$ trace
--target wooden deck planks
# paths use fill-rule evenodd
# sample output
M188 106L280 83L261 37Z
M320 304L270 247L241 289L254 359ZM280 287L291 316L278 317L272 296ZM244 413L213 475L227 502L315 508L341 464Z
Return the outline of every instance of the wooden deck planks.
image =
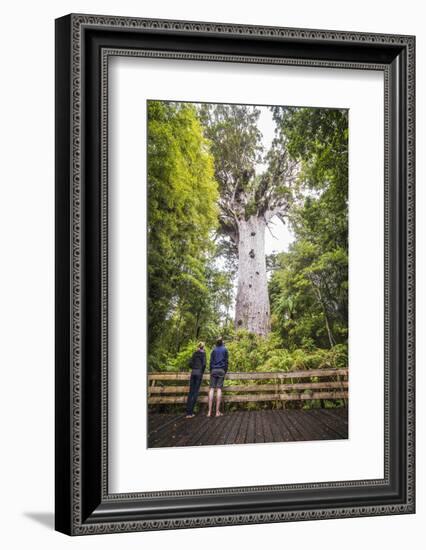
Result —
M208 418L205 414L200 414L191 419L187 419L182 415L160 414L150 414L149 421L148 447L172 447L253 443L346 439L348 435L347 409L312 409L307 411L291 409L290 410L240 411L223 415L225 416Z
M248 411L245 413L248 417L248 424L246 436L246 443L255 443L255 425L254 420L253 411Z
M260 415L262 426L264 437L264 442L268 443L273 442L274 442L274 437L271 428L271 417L269 413L273 411L262 411L263 414Z
M239 429L241 425L245 413L241 412L236 413L228 416L233 417L233 422L231 427L229 430L228 435L225 441L225 444L231 444L235 443Z
M182 419L184 418L183 415L157 415L161 417L163 416L167 418L160 419L160 422L152 422L150 417L148 425L149 443L149 447L156 447L169 446L168 443L169 439L174 436ZM156 426L155 428L151 428L151 426Z
M249 419L249 414L243 413L242 414L242 421L236 437L235 443L238 444L242 444L246 442L247 431L248 427Z
M342 437L334 430L325 422L324 423L323 415L319 416L318 414L318 410L312 410L306 411L296 410L294 416L295 420L299 425L303 425L309 433L315 433L315 439L328 440L338 439Z
M292 421L290 420L289 415L292 411L283 410L279 410L277 415L277 419L279 423L281 431L284 441L297 441L306 440L305 435L299 431Z
M262 412L260 411L253 411L254 431L255 431L254 440L255 443L264 443L265 441L264 436L264 432L262 424Z
M327 413L340 418L345 418L347 422L348 412L348 411L347 407L337 407L339 408L328 409L324 409Z
M331 410L325 409L316 409L309 411L311 416L315 417L321 422L325 424L332 430L337 434L338 438L348 438L348 429L347 412L345 416L337 415L333 414Z
M287 438L282 434L281 427L281 422L275 413L277 411L268 411L268 416L267 420L271 430L274 442L278 442L289 441L291 440L289 432L287 432Z
M201 424L197 432L193 436L188 439L187 445L190 446L201 445L205 442L208 442L208 434L211 427L212 422L215 420L207 416L203 416L202 419Z
M232 417L228 418L224 416L220 416L216 418L212 418L210 425L211 434L211 442L207 443L209 445L223 445L225 444L229 434L234 428L236 415L232 415ZM215 432L218 432L219 435L215 438Z

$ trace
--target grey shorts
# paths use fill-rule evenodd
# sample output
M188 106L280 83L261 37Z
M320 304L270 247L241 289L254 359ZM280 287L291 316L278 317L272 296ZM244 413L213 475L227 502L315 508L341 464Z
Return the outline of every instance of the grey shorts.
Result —
M224 370L220 368L215 368L217 369L212 369L210 375L210 388L222 388L223 386L225 375L226 374Z

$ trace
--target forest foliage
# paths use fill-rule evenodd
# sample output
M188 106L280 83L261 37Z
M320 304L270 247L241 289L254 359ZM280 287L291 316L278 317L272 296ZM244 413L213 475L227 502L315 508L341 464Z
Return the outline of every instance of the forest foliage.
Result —
M148 337L150 370L188 370L188 361L199 340L205 340L208 354L218 335L222 335L229 350L230 369L236 371L286 371L315 368L347 366L348 314L348 123L346 110L309 108L271 107L272 115L276 125L275 139L270 151L262 152L259 133L251 130L250 147L257 162L263 153L263 161L268 163L267 178L262 182L256 180L257 201L266 196L268 184L274 177L278 155L285 153L287 162L299 168L291 186L276 186L275 195L282 190L287 209L279 215L291 228L294 239L287 252L267 256L268 289L271 312L271 331L265 336L234 328L235 282L237 263L231 233L233 229L221 215L220 205L225 182L218 177L218 165L240 161L231 148L223 152L214 140L207 118L213 111L195 104L148 101ZM223 131L231 132L222 116ZM280 204L280 196L274 195L275 204Z

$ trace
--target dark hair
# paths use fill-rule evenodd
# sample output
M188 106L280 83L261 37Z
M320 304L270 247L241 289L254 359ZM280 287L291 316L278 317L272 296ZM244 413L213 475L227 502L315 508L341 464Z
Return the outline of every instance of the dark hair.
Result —
M216 346L220 346L223 345L223 341L222 337L219 337L216 342Z

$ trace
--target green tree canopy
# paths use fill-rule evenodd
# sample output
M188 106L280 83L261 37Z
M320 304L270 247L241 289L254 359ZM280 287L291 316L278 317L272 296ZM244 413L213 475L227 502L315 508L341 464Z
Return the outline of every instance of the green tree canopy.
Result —
M283 337L285 344L291 347L317 345L330 347L347 341L348 285L348 129L347 111L334 109L292 108L274 107L273 113L278 129L277 141L285 139L289 154L301 163L300 180L300 195L288 215L296 239L288 253L279 255L273 262L275 270L270 283L271 303L275 322Z
M188 104L157 101L148 101L148 282L149 342L152 347L164 329L163 323L175 313L190 296L192 300L202 300L207 291L205 269L208 256L212 249L211 235L218 223L218 212L217 207L218 191L214 173L214 163L194 106Z

